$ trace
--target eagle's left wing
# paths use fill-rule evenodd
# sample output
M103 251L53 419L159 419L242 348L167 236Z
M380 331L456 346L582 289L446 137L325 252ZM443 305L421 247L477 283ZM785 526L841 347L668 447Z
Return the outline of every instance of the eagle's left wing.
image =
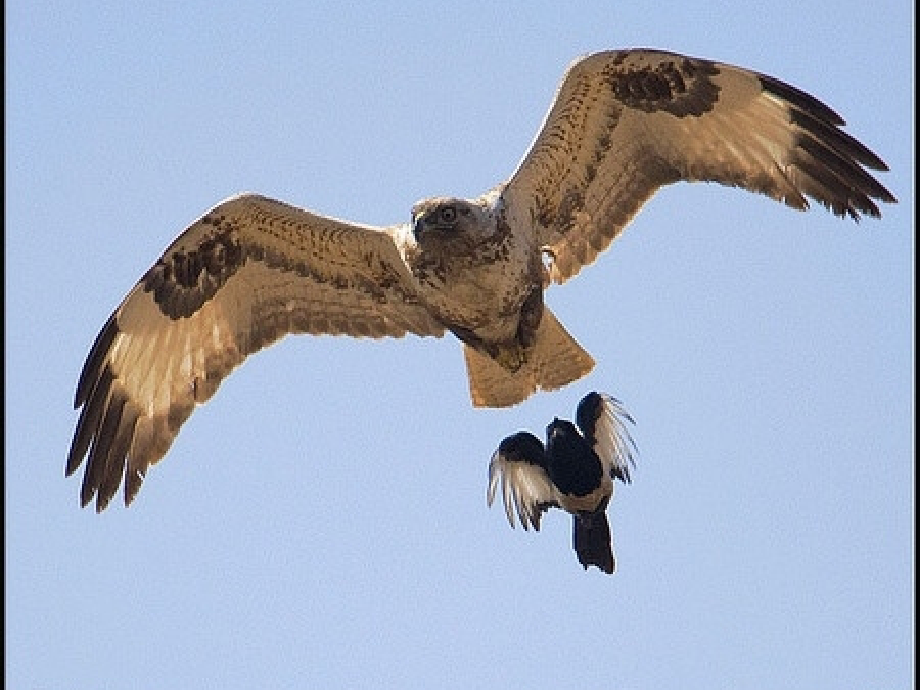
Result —
M511 214L535 222L538 245L551 256L550 276L561 283L595 260L661 186L683 180L716 182L764 194L797 209L806 209L810 196L840 216L880 215L876 201L895 203L895 197L864 169L888 170L880 157L841 129L843 119L819 100L773 77L729 65L661 51L639 49L598 53L574 62L567 71L536 139L502 192Z
M630 433L627 423L634 424L634 420L618 400L606 394L591 391L580 401L576 413L576 423L605 466L609 467L613 478L618 478L624 482L630 482L630 466L635 467L636 444Z
M211 398L222 380L249 355L290 333L339 334L362 336L442 335L445 331L420 302L399 252L400 229L363 226L326 217L251 193L226 200L205 214L180 235L143 277L109 318L87 357L76 390L75 407L82 408L66 464L66 475L74 473L88 455L80 499L84 507L95 495L97 512L104 509L124 478L126 504L136 495L148 467L162 458L194 408Z

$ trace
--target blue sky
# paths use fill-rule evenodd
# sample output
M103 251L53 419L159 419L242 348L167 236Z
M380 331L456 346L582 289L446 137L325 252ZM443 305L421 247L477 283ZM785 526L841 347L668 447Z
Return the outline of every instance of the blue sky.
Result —
M463 10L423 3L6 3L6 681L9 688L400 687L826 688L907 687L913 682L914 600L914 18L911 2L699 3L664 8L644 3L466 3ZM471 409L460 346L454 338L375 341L293 336L246 361L192 417L127 511L118 499L102 516L78 507L80 478L62 476L74 424L73 392L86 352L111 311L173 237L208 208L236 191L256 191L335 216L378 225L401 222L417 198L438 194L476 195L509 176L532 139L568 61L588 51L634 46L665 48L751 67L798 85L840 111L852 132L890 164L881 180L901 200L878 221L844 222L817 207L800 214L764 198L717 186L681 185L660 192L594 266L546 295L556 315L599 362L588 378L505 411ZM501 437L523 428L541 432L553 415L571 416L580 397L593 388L618 396L637 420L638 466L630 486L619 487L609 511L620 570L612 576L582 570L571 550L569 517L550 513L540 534L510 530L500 507L486 508L487 464Z

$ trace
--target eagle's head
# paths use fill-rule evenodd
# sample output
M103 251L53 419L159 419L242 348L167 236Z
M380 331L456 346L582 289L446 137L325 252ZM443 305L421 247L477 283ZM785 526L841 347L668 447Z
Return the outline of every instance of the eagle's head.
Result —
M450 246L456 250L459 245L469 250L478 244L494 236L497 226L495 215L492 208L481 200L473 201L459 198L445 197L435 197L419 201L412 209L412 231L416 241L424 247L432 242L441 246Z

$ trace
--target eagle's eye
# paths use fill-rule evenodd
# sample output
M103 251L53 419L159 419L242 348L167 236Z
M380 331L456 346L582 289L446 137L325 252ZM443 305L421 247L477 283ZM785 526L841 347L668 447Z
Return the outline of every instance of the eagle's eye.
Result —
M451 225L455 223L458 215L456 207L452 205L446 205L439 208L438 221L443 224Z

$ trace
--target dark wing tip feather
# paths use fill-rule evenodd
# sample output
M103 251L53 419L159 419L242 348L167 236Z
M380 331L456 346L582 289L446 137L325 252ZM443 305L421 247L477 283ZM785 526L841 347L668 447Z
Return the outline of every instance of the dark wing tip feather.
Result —
M107 503L108 499L103 496L100 489L108 478L107 470L110 463L110 456L121 424L124 408L127 401L127 397L117 392L113 392L106 396L105 412L101 422L95 433L94 439L89 451L86 470L81 490L81 503L85 507L98 492L97 503Z
M75 431L65 468L65 476L70 476L78 469L87 453L90 449L106 408L106 404L113 379L111 368L103 365L100 372L93 371L92 376L95 385L79 400L83 407ZM84 368L85 373L90 365Z
M120 486L127 462L127 458L131 445L138 417L136 409L123 394L125 400L120 415L117 431L105 457L105 468L102 481L97 488L97 498L96 511L101 512L108 504Z
M875 199L886 203L897 203L895 196L870 174L865 170L888 171L888 166L880 157L859 141L840 128L846 124L841 116L817 98L774 77L759 75L761 85L766 92L782 99L790 110L790 124L797 129L797 140L792 162L806 177L800 181L804 193L817 200L835 214L842 217L848 216L858 221L861 214L876 218L882 216Z
M140 469L132 468L125 473L125 487L124 498L125 506L128 506L134 499L139 491L145 477L144 473Z
M110 317L95 339L92 347L86 359L78 381L75 395L74 408L78 408L85 403L96 385L104 366L107 355L115 338L119 331L117 323L117 310Z
M768 92L778 97L798 109L810 113L815 117L837 127L845 126L845 120L835 111L827 105L812 95L775 77L763 74L758 74L763 88Z
M96 497L96 512L103 512L121 484L139 415L137 409L129 400L127 395L115 382L115 376L107 360L110 348L119 332L116 312L110 318L97 337L84 365L77 387L75 405L82 408L65 465L65 476L73 475L86 459L86 467L80 493L81 506L85 507ZM133 485L129 482L126 486L126 503L130 501L128 494L132 488L135 495L139 484Z

